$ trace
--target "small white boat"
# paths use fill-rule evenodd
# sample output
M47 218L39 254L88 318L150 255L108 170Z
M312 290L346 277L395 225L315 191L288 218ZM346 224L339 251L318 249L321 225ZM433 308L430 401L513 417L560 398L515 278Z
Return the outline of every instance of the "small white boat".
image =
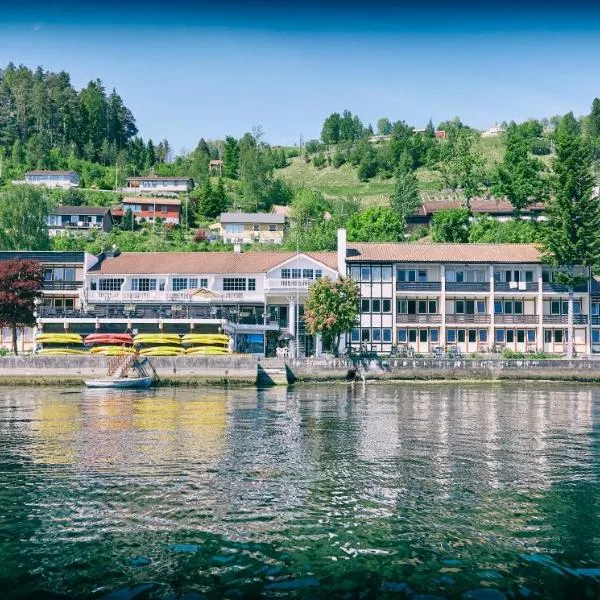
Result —
M92 380L86 380L85 383L88 388L107 388L130 389L142 389L149 388L153 383L153 377L143 377L121 378L107 378Z

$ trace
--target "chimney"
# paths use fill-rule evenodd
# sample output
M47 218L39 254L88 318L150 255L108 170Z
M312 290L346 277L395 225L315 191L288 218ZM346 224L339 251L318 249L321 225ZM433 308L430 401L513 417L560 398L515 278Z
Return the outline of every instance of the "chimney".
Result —
M346 266L347 248L347 237L345 228L340 228L337 232L337 262L338 272L340 276L345 277L347 272Z
M242 244L240 243L235 243L233 247L234 253L239 254L243 253L242 252Z

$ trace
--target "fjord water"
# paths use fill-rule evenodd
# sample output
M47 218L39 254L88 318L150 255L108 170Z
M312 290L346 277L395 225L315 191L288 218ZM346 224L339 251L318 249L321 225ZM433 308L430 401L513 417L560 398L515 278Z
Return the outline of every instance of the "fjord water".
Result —
M399 384L359 387L309 386L292 389L161 389L149 392L28 388L0 389L0 587L2 598L50 597L169 598L303 597L310 598L407 597L478 598L600 598L600 440L599 436L600 392L595 387L561 384L463 386L459 384Z

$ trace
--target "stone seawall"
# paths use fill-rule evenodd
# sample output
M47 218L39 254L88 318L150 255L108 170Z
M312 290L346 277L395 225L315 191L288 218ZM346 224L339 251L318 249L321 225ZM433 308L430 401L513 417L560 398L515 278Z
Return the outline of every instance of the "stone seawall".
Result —
M151 362L163 383L177 385L226 384L252 384L269 385L299 382L346 381L349 371L355 369L359 380L509 380L539 380L600 381L600 360L579 359L573 360L523 360L479 359L441 360L425 358L351 361L346 359L321 358L280 360L276 359L260 359L250 356L233 355L216 357L187 356L183 357L152 357ZM97 356L73 356L59 357L37 356L0 357L0 385L17 384L30 384L81 385L85 379L105 377L109 358Z

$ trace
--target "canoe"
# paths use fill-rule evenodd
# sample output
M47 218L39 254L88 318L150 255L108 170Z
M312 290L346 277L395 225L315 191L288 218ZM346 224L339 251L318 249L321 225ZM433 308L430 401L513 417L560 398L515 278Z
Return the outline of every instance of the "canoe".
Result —
M153 377L138 377L136 378L108 378L93 380L86 380L85 383L88 388L107 388L130 389L144 389L149 388L153 382Z

